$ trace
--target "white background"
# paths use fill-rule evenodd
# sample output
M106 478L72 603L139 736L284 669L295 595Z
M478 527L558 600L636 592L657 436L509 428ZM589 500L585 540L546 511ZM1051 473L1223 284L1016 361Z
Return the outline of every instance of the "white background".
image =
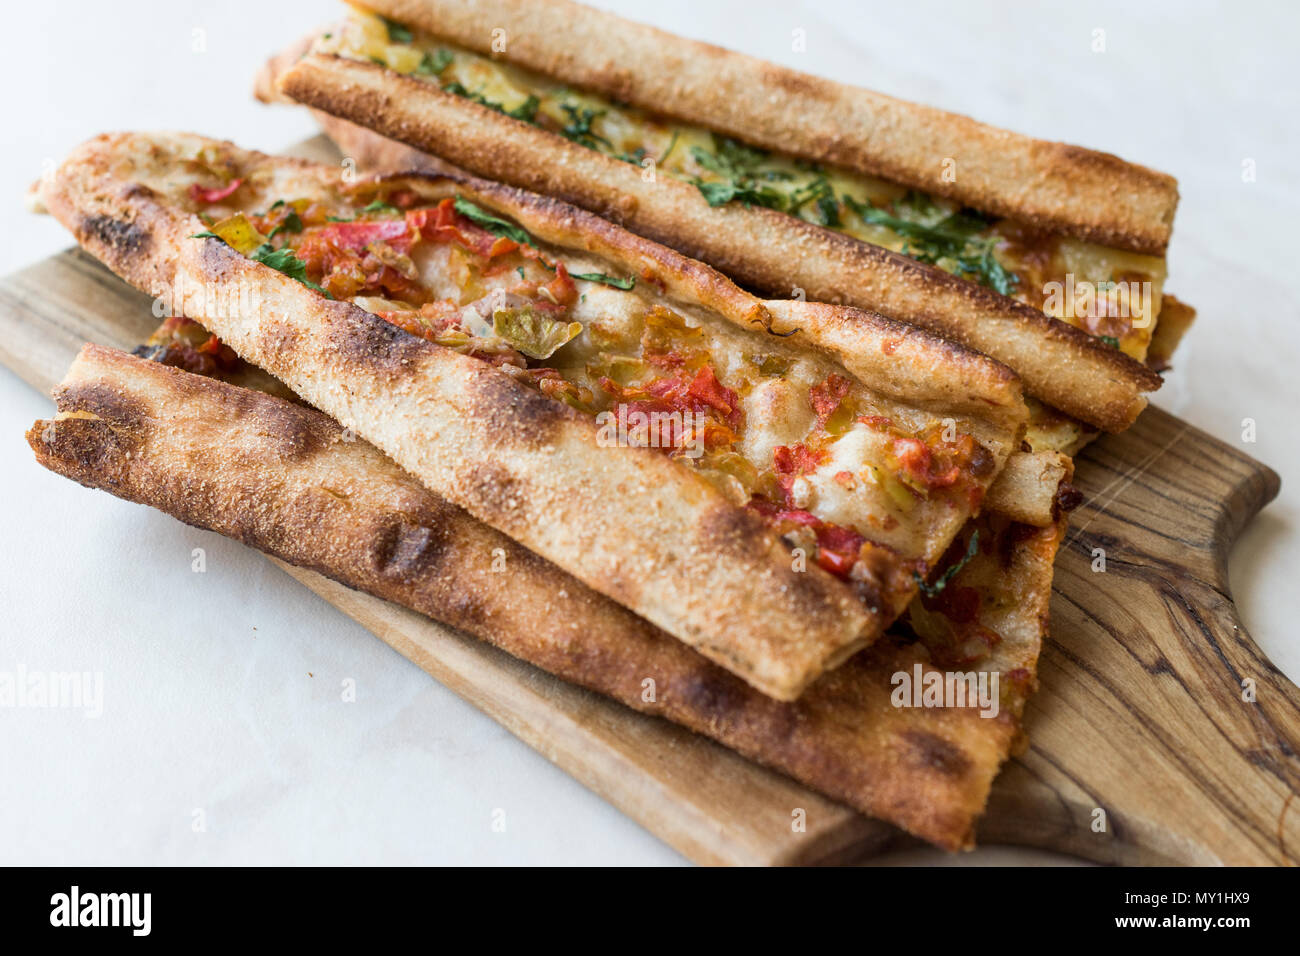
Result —
M5 542L0 551L0 669L86 670L104 673L104 715L96 720L68 710L0 709L0 863L253 863L398 862L679 863L681 858L256 554L225 540L48 474L34 465L21 433L51 405L0 367L0 488ZM823 3L641 1L606 4L631 17L827 76L955 110L1015 130L1103 149L1177 175L1183 194L1170 255L1170 289L1201 311L1157 403L1228 442L1239 445L1243 418L1257 421L1258 442L1245 449L1283 474L1283 494L1247 530L1230 563L1237 603L1256 640L1291 677L1300 677L1300 644L1295 637L1300 479L1294 422L1300 318L1294 287L1300 229L1296 42L1300 11L1294 4L1124 3L943 2ZM266 55L341 11L335 2L46 2L7 6L4 148L0 152L0 271L9 272L70 244L58 224L22 211L24 186L80 140L109 129L182 128L273 151L314 131L305 114L251 101L250 77ZM1042 861L1046 855L987 848L959 862ZM194 547L207 549L207 573L190 571ZM345 678L357 681L357 703L340 702ZM807 33L807 53L790 49L796 27ZM923 850L901 859L945 862L944 855ZM1257 182L1242 182L1244 159L1255 160ZM1106 52L1091 52L1095 28L1105 30ZM505 810L506 833L492 832L491 815ZM192 50L195 28L205 31L206 53ZM202 810L207 831L192 828L195 810Z

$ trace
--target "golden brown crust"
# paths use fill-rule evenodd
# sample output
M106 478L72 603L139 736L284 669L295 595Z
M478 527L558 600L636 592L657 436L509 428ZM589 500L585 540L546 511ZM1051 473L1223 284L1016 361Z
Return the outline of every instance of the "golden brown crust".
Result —
M1037 688L1037 661L1049 627L1054 561L1068 522L1067 514L1057 513L1050 524L1040 527L1022 524L1007 516L990 510L971 523L981 535L980 548L974 559L954 578L951 586L972 588L981 594L979 622L999 636L988 657L977 665L1001 673L1004 679L1004 704L1009 715L1019 719L1029 698ZM1044 482L1045 488L1055 488L1050 478ZM1065 480L1072 477L1072 467Z
M321 110L309 109L321 129L342 151L344 157L354 160L358 169L364 172L387 172L394 173L421 172L434 174L467 176L471 174L449 162L405 144L379 135Z
M1162 300L1161 312L1148 351L1146 360L1149 367L1158 372L1165 371L1171 367L1173 354L1198 314L1194 308L1171 295L1165 294Z
M989 491L984 503L985 509L1003 514L1019 522L1042 528L1052 524L1058 519L1058 494L1062 483L1068 483L1073 474L1073 462L1067 455L1055 452L1013 454Z
M280 51L263 64L254 75L253 94L258 101L267 104L291 102L277 88L278 77L290 68L304 55L308 52L315 38L327 33L331 28L327 27L316 30Z
M892 252L774 210L735 204L712 208L692 185L666 177L646 183L639 169L421 82L369 64L313 53L280 77L281 88L300 102L351 121L488 177L574 203L707 263L747 286L772 295L846 304L888 315L935 332L1006 363L1023 378L1027 393L1109 432L1126 429L1146 405L1144 392L1158 388L1161 380L1150 369L1076 328L990 290ZM331 129L347 155L364 154L387 169L410 159L409 153L372 142L352 126Z
M75 161L47 196L47 204L89 250L148 292L162 284L181 292L172 308L198 318L242 356L281 378L294 391L372 439L431 487L539 552L558 558L578 575L779 698L792 699L828 664L878 636L886 621L864 610L845 585L825 574L796 573L779 539L755 516L730 505L704 483L648 448L598 448L594 430L579 415L484 364L414 337L347 303L326 301L306 287L240 255L218 241L186 242L204 224L139 194L123 197L123 182L84 174L123 156L106 142L107 149ZM211 309L208 288L250 290L249 308ZM761 607L765 623L750 620ZM88 212L107 205L111 214Z
M885 178L1039 227L1143 253L1164 254L1179 196L1174 178L1105 153L1032 138L981 124L967 117L823 79L561 0L374 0L366 5L378 12L474 50L636 106L719 131L755 145ZM494 50L495 30L505 30L504 50ZM947 161L955 164L955 178L942 175Z
M365 171L415 171L444 174L465 173L450 163L400 143L379 136L320 110L308 109L316 122L335 143L349 142L351 148L344 154L355 161L358 169ZM316 38L342 27L334 25L321 28L297 41L269 59L255 74L253 92L255 99L266 104L294 104L293 100L283 94L278 87L278 78L305 55Z
M294 179L297 195L336 174L325 167L250 153L197 137L123 134L97 138L81 148L43 189L49 208L93 254L145 291L171 290L173 310L199 319L239 354L277 376L298 394L365 435L434 490L553 561L779 699L793 699L813 678L877 636L902 607L887 601L861 601L849 585L816 568L795 571L788 550L757 515L729 503L707 483L649 448L602 448L590 420L482 363L419 339L348 303L328 301L303 285L236 253L219 241L188 239L205 228L200 219L162 201L129 170L171 170L180 151L211 145L250 178ZM402 185L430 202L458 191L489 208L510 215L539 239L596 253L635 275L652 273L667 293L745 326L771 321L764 305L707 268L565 205L495 184L409 176ZM1024 422L1023 405L1005 370L981 356L954 365L952 345L880 319L912 343L916 361L932 356L935 401L957 385L984 402L983 426L999 467Z
M1019 411L1023 400L1020 380L1005 366L988 361L958 344L936 339L921 330L862 310L824 303L789 300L766 300L770 331L787 336L801 334L826 353L832 355L860 380L872 382L876 390L895 398L969 414L1001 416L1007 430L1014 431L1026 420Z
M982 718L972 709L901 709L891 705L891 675L929 667L923 647L888 638L818 681L795 703L778 703L425 488L366 442L352 440L334 421L311 409L141 360L114 350L87 345L55 395L64 418L35 424L26 436L42 465L83 484L161 509L185 522L231 536L283 559L450 623L560 677L689 727L838 799L948 849L966 848L994 776L1016 737L1027 683L1017 683L998 718ZM1032 667L1046 605L1044 596L1018 592L1025 611L1004 624L1016 653L1004 655L1009 665ZM1058 535L1043 534L1021 545L1004 576L1041 586L1040 562L1049 570ZM643 700L643 680L655 680L656 702Z

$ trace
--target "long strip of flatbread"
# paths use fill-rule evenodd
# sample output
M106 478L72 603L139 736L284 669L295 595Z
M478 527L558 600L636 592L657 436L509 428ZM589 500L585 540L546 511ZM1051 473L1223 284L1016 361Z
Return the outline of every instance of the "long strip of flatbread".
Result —
M663 115L698 124L760 146L890 179L1039 227L1141 252L1164 254L1179 196L1174 178L1098 151L1033 138L982 124L970 118L803 73L705 43L691 40L567 0L370 0L364 5L396 21L415 26L472 50ZM945 157L956 162L957 175L946 179L940 175Z
M41 187L45 204L95 256L150 294L167 293L174 311L198 318L241 356L267 370L308 401L364 435L431 488L646 618L777 699L794 699L812 680L879 636L916 589L907 566L892 548L875 548L869 576L849 582L795 561L769 524L663 454L645 447L602 447L591 419L471 357L414 336L346 301L335 301L201 233L208 227L184 197L216 167L231 176L248 208L266 208L273 198L337 195L346 188L399 189L433 204L460 195L513 219L539 241L595 257L602 272L638 276L674 304L756 332L768 344L799 340L850 375L865 378L895 417L957 423L989 453L974 492L986 489L1019 440L1026 414L1016 380L1004 367L918 330L852 310L802 303L764 305L707 268L570 207L479 181L421 177L346 184L335 169L243 151L223 143L180 134L121 134L96 138L81 148ZM910 526L893 519L892 528L909 530L928 559L936 559L980 500L976 493L916 504Z
M41 464L71 479L153 507L470 632L558 676L689 727L837 799L948 849L966 848L996 772L1016 742L1046 621L1051 568L1062 527L1018 529L1008 547L984 518L979 552L948 585L956 591L979 577L989 596L982 619L1002 637L988 657L962 670L998 673L997 715L980 717L980 707L915 707L898 697L902 680L937 674L930 655L953 656L942 629L926 628L925 644L891 636L817 682L796 703L778 703L425 488L374 448L313 409L88 344L56 391L59 417L34 424L27 437ZM655 679L656 701L644 701L642 681Z
M343 155L355 161L359 169L368 172L391 172L418 170L440 173L459 171L447 161L317 109L312 111L317 122ZM1030 473L1033 467L1031 462L1016 462L1014 456L991 490L985 506L1021 516L1017 519L1041 526L1051 523L1054 506L1051 493L1039 488L1031 492L1029 501L1020 496L1027 489L1014 487L1019 477ZM1036 402L1031 405L1031 423L1026 438L1034 453L1074 455L1098 434L1096 429L1058 414ZM1154 371L1161 372L1170 366L1173 352L1195 318L1196 310L1166 292L1145 364ZM310 48L310 37L267 63L258 78L256 89L258 97L270 103L276 99L276 79Z
M1079 329L996 292L882 248L772 209L738 203L712 207L693 184L663 176L647 181L640 167L612 158L462 97L371 63L311 53L282 75L279 87L293 99L445 159L476 174L560 198L704 261L746 286L770 295L789 296L796 289L812 300L841 303L875 311L936 332L1006 363L1023 378L1027 392L1083 421L1111 432L1128 428L1148 402L1144 393L1160 388L1160 377L1146 366ZM373 150L345 131L339 140L346 154Z

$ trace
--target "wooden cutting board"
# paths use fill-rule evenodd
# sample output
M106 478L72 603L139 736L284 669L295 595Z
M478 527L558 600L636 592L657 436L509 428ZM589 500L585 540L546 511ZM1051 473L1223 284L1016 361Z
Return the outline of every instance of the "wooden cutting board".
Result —
M979 830L980 842L1034 845L1111 863L1282 864L1300 859L1300 691L1268 662L1242 627L1228 589L1225 558L1237 533L1279 490L1279 477L1265 466L1164 412L1151 408L1130 431L1095 442L1078 459L1076 482L1086 496L1056 563L1051 636L1040 661L1041 688L1027 714L1031 748L1001 773ZM770 864L844 862L913 841L895 829L847 809L694 734L568 685L475 639L307 571L282 567L671 846L701 863ZM43 393L59 381L84 341L132 349L157 326L150 302L80 251L73 249L0 281L0 359ZM806 810L806 832L791 832L794 808ZM1093 571L1097 549L1105 550L1105 572Z

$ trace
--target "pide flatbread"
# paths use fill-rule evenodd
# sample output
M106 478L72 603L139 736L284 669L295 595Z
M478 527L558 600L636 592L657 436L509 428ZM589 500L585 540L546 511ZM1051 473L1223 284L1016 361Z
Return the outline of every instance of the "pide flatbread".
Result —
M320 111L313 111L318 123L343 154L356 162L359 169L369 172L418 170L445 172L458 170L444 160L350 122ZM1024 440L1032 453L1071 456L1100 435L1100 430L1030 397L1027 401L1031 416ZM1171 366L1173 353L1195 317L1195 309L1166 293L1162 298L1158 324L1151 336L1145 362L1153 371L1163 372ZM302 48L268 64L257 85L258 95L268 101L275 100L275 79L311 44L304 42ZM1011 487L1016 475L1030 467L1022 461L1020 472L1002 473L991 492L1014 494ZM1001 496L994 507L1009 505L1023 515L1029 503L1013 497ZM1040 525L1049 520L1049 513L1037 507L1032 511ZM1032 496L1038 504L1050 497L1040 490Z
M1019 443L1027 414L1015 376L997 363L916 329L856 310L801 302L761 302L697 263L563 204L467 177L396 176L359 179L342 170L268 156L185 134L117 134L84 144L42 187L42 200L89 251L131 282L200 321L227 345L375 444L429 487L776 698L791 700L818 676L879 636L928 577Z
M156 362L88 344L56 391L59 416L35 424L26 437L42 465L81 483L150 506L467 631L551 673L705 734L828 795L950 850L968 847L994 775L1021 738L1020 722L1046 625L1052 561L1064 523L1038 529L989 515L963 528L931 597L917 598L900 628L813 684L796 703L777 702L424 487L375 448L311 408L162 365L163 360L217 374L243 375L198 328L172 320L145 350ZM955 674L970 674L970 698L961 705L931 696ZM657 684L653 703L642 696L647 677Z
M676 35L568 0L373 0L361 6L475 52L657 114L708 127L765 148L899 182L1033 225L1143 252L1164 253L1178 202L1177 182L1168 175L1084 148L1039 140L982 124L966 117L835 82ZM950 180L939 176L935 160L953 156L961 166Z
M291 98L439 156L473 172L571 201L715 266L743 284L769 294L855 304L928 328L1004 361L1023 377L1028 393L1092 426L1115 432L1131 424L1160 378L1143 363L1160 310L1165 268L1163 253L1178 193L1171 178L1102 154L989 129L966 119L783 69L570 4L426 0L375 4L400 24L361 14L332 31L278 81ZM598 29L599 44L581 39ZM348 154L357 142L344 131Z

